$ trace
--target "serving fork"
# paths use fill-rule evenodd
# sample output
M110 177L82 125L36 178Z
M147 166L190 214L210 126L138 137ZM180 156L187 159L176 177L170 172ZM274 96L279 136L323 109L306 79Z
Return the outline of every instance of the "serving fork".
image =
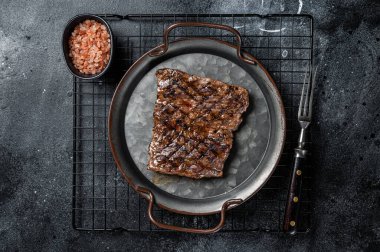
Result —
M285 232L289 232L291 234L296 234L299 221L299 213L301 197L301 190L303 171L308 152L305 148L306 136L306 132L311 122L312 114L313 94L315 83L317 68L314 71L310 69L309 73L305 73L303 84L301 97L298 112L298 119L301 129L298 141L298 145L295 149L293 168L291 174L291 178L285 211L284 225L283 228Z

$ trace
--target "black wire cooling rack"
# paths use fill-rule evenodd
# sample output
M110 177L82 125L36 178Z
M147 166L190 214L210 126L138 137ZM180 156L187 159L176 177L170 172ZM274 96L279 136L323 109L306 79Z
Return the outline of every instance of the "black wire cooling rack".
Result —
M249 52L261 61L271 74L277 84L282 96L286 111L287 123L286 143L282 157L274 174L262 189L252 198L242 205L228 212L225 226L221 231L251 231L282 232L283 218L294 148L296 144L299 128L296 116L304 74L311 66L313 46L313 18L308 15L276 15L262 16L254 14L218 14L200 15L196 14L138 15L105 15L100 15L108 20L113 30L116 48L114 62L110 73L100 79L88 80L73 79L73 166L72 224L74 228L80 230L163 231L151 224L147 215L147 202L125 183L116 169L108 144L107 129L107 118L109 106L112 96L118 82L131 64L145 52L161 43L164 28L177 21L198 21L225 24L233 27L241 32L245 51ZM219 215L201 216L186 216L175 214L156 208L153 213L165 223L189 227L205 228L216 225ZM301 223L300 232L307 232L312 225L311 214L312 203L310 169L306 168L302 192ZM199 36L213 37L233 43L233 36L223 31L205 28L182 28L173 31L171 39Z

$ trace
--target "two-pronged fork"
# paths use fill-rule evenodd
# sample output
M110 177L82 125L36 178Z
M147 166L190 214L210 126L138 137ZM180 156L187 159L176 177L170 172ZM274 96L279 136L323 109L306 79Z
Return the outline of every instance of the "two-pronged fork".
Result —
M304 149L305 143L306 130L309 126L311 122L312 113L313 93L315 84L315 80L317 68L313 71L311 70L309 74L305 73L298 113L298 119L301 129L297 148L295 148L295 153L293 169L291 174L291 178L288 195L286 208L285 208L284 231L293 234L297 232L299 208L300 208L300 198L302 179L302 175L307 153L307 150Z

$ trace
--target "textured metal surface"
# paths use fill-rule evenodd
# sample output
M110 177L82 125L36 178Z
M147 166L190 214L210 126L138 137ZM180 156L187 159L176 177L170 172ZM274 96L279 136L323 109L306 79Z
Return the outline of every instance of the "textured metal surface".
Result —
M232 62L218 56L207 54L193 53L174 57L156 66L143 78L134 91L128 104L125 120L125 131L127 144L133 159L142 173L153 183L169 193L182 197L196 199L215 196L225 193L238 186L252 174L260 162L268 144L270 125L268 107L264 96L256 82L246 71ZM223 178L196 180L184 177L165 175L147 170L148 148L152 135L154 105L156 100L157 90L157 81L154 73L161 68L169 68L178 69L194 75L216 79L226 83L239 85L249 90L251 107L244 115L242 125L234 135L234 145L229 158L225 165Z
M155 203L161 207L180 213L193 214L207 214L220 212L223 206L227 200L236 199L246 200L256 193L265 183L273 172L281 155L285 140L285 115L280 95L275 84L271 79L265 68L260 63L254 64L248 64L237 56L236 49L233 45L218 40L206 39L189 39L185 40L178 40L170 44L168 51L163 55L156 57L150 57L150 51L143 56L129 69L120 82L113 97L110 109L108 127L109 125L109 141L114 159L120 172L127 181L135 188L138 186L143 187L151 191L155 197ZM128 148L125 138L125 128L123 124L127 107L131 96L134 92L135 88L151 69L162 62L172 58L178 56L188 53L199 53L201 52L216 55L225 58L239 66L249 73L260 88L264 95L270 115L270 136L266 150L262 156L262 161L251 172L244 182L226 192L222 192L212 197L193 199L178 197L172 194L166 193L150 182L147 179L138 169L131 155L135 150Z

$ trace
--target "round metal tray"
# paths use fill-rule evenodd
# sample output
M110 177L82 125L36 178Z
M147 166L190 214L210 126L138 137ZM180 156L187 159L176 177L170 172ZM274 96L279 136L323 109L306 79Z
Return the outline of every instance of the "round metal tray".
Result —
M214 232L223 226L225 209L240 204L256 193L265 183L273 172L281 154L285 138L285 117L283 105L278 91L271 77L261 64L253 57L240 51L240 44L236 46L217 40L197 38L166 43L154 49L142 56L127 72L116 89L111 105L109 117L109 140L114 158L121 173L131 186L150 201L149 216L153 223L161 227L190 232ZM156 70L165 67L178 69L192 74L211 78L232 84L240 85L248 89L250 96L250 106L243 116L243 123L234 134L234 144L224 168L224 178L219 178L197 180L181 177L164 175L153 172L147 170L148 148L151 138L153 123L153 112L156 95L157 82L154 75ZM156 221L151 213L153 202L164 208L178 213L198 215L222 212L221 222L217 227L207 230L200 230L169 226ZM185 23L185 25L211 26L198 23L194 24ZM171 27L170 26L165 34L166 40ZM224 29L225 27L215 27L213 23L211 27ZM175 26L184 26L184 24L176 24Z

